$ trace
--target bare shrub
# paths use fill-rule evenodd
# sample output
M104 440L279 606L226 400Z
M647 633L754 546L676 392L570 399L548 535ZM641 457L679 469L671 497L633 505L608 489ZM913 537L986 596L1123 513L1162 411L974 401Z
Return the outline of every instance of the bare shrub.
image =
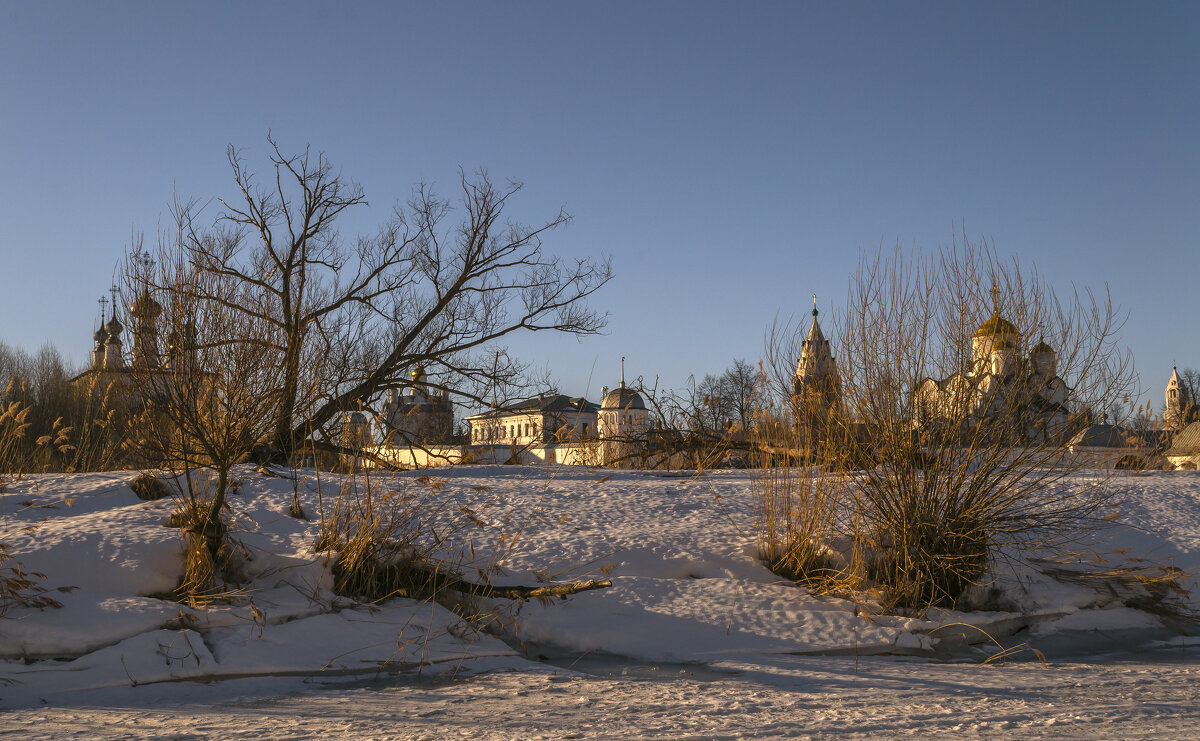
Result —
M849 474L865 501L863 512L874 556L869 573L888 590L891 602L902 609L951 604L985 571L998 547L1051 548L1094 524L1110 499L1103 484L1064 486L1064 479L1085 465L1068 454L1068 440L1090 420L1088 410L1103 409L1129 391L1133 382L1132 361L1115 343L1123 320L1107 296L1076 292L1063 300L1035 273L999 259L991 247L964 241L929 257L882 253L863 257L851 283L838 341L846 408L858 429L844 438L854 449L867 449L878 465ZM1039 371L1032 355L1048 346L1056 353L1053 372Z
M842 473L825 471L817 465L797 459L794 450L773 450L765 446L758 454L759 464L755 469L756 501L756 530L758 537L758 554L770 570L819 594L854 589L860 581L861 565L856 562L857 549L853 549L849 559L838 547L855 543L850 524L843 517L849 503L846 477Z
M167 330L165 347L158 347L159 337L137 324L132 328L142 346L124 373L129 385L127 393L134 418L129 443L132 458L141 464L166 469L179 499L176 518L185 538L185 577L179 589L181 599L209 599L223 591L227 575L233 574L232 548L222 516L232 484L230 470L266 438L271 422L270 410L278 394L282 375L276 328L230 307L246 289L226 276L201 270L184 256L183 242L185 206L176 204L177 233L162 235L154 262L143 257L140 244L135 244L126 265L124 296L132 314L156 330L159 320Z
M852 573L870 580L884 592L886 609L918 610L931 606L951 606L992 564L1000 548L1019 554L1033 548L1052 551L1099 522L1110 500L1103 478L1081 486L1064 480L1087 464L1069 454L1069 438L1133 388L1132 361L1116 344L1123 319L1106 293L1076 292L1062 300L1036 273L998 258L991 246L964 241L930 256L880 252L863 256L850 284L845 309L824 321L836 358L842 397L837 405L802 410L804 399L792 398L796 439L777 433L775 447L788 455L767 456L761 483L760 549L765 560L779 573L802 582L819 581L828 570L821 544L838 535L854 540ZM788 403L804 326L777 320L767 334L764 398L777 406Z

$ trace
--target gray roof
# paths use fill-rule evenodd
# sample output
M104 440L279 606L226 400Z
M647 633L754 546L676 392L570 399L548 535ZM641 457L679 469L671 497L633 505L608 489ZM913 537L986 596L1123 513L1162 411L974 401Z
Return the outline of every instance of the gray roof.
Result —
M646 407L642 398L637 392L632 389L622 386L609 392L604 398L600 408L608 410L615 409L623 410L627 409L644 410Z
M1160 431L1138 431L1128 427L1108 424L1093 424L1082 430L1071 439L1069 445L1073 447L1123 448L1135 449L1160 447L1165 444L1165 434Z
M467 420L505 417L515 414L571 412L596 412L600 409L596 404L588 401L582 397L570 397L559 394L540 394L535 397L467 417Z
M1171 448L1165 453L1169 456L1183 456L1190 455L1200 450L1200 421L1192 423L1176 434L1172 442Z

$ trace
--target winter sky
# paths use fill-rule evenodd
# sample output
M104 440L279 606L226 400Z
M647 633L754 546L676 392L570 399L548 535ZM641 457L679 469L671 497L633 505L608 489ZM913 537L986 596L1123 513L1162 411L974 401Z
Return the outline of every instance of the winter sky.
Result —
M152 237L165 222L172 193L206 200L233 193L225 149L232 142L261 170L269 130L287 151L312 145L363 186L372 205L342 222L343 236L370 231L422 180L453 196L460 166L527 183L510 215L531 223L566 208L576 220L548 240L550 250L569 257L611 255L616 276L594 302L612 315L606 336L581 340L533 336L512 343L518 356L551 369L563 392L591 396L618 379L620 355L628 356L627 373L670 387L761 354L763 330L777 312L806 315L816 292L824 308L840 304L860 251L895 246L931 250L949 243L956 229L1032 264L1058 288L1107 286L1131 315L1123 333L1156 409L1172 365L1200 367L1200 334L1196 332L1200 211L1200 3L716 2L299 3L0 2L0 271L0 339L32 350L50 341L75 363L85 362L100 298L135 231Z

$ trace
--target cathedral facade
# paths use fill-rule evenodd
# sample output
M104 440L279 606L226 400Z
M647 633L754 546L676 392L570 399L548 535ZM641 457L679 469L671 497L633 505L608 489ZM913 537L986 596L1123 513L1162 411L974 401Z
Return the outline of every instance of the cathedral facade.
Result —
M442 444L450 442L454 431L454 410L448 392L430 389L425 372L421 367L413 371L408 393L398 393L395 389L389 390L387 399L379 416L385 445Z
M948 423L961 424L963 433L981 424L1003 418L1006 435L1027 439L1047 439L1066 430L1068 419L1067 399L1069 388L1057 374L1057 353L1042 339L1025 355L1021 354L1023 336L1015 325L1000 315L997 305L991 317L978 327L971 338L972 358L967 369L943 379L925 378L913 390L912 407L914 425L918 427Z

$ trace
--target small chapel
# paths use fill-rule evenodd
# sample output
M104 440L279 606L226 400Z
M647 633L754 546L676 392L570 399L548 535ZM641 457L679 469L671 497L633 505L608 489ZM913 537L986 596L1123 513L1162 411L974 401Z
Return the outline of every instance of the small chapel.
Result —
M1057 374L1057 353L1041 338L1026 356L1022 354L1023 336L1016 326L1001 315L999 307L999 290L993 290L993 313L975 331L971 339L972 358L967 368L944 379L925 378L913 391L913 426L920 427L957 419L966 430L1000 414L1008 415L1017 411L1016 432L1026 439L1047 439L1065 430L1068 422L1068 385Z

